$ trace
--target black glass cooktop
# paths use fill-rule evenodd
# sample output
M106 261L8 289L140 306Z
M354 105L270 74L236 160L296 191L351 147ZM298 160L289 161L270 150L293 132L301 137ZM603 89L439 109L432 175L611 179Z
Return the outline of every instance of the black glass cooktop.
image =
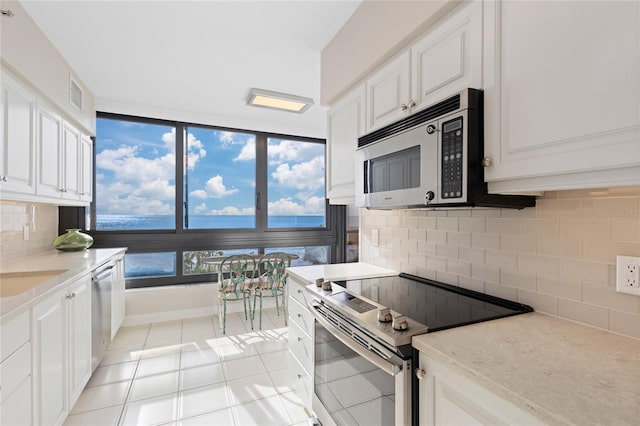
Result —
M523 304L412 275L402 273L398 276L348 281L340 281L335 283L347 288L350 293L362 296L427 326L430 332L534 311L531 307ZM363 300L344 293L342 302L359 312L365 312L375 307Z

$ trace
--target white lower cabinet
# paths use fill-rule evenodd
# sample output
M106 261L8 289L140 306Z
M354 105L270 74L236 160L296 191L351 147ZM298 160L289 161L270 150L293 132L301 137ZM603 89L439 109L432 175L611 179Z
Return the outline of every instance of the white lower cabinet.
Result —
M0 336L1 343L0 348L0 425L32 425L32 400L31 396L32 382L31 348L29 311L26 311L2 325Z
M62 423L91 376L91 276L87 274L38 304L32 310L33 323L32 328L34 358L33 363L33 408L34 424L57 425Z
M419 378L419 425L469 425L542 425L543 422L471 380L458 374L421 352L419 358L419 365L416 371Z
M289 378L296 395L301 399L308 413L311 413L311 408L313 392L313 372L314 354L313 341L314 319L307 307L307 297L304 283L289 277L287 284L289 293L288 297L289 333Z

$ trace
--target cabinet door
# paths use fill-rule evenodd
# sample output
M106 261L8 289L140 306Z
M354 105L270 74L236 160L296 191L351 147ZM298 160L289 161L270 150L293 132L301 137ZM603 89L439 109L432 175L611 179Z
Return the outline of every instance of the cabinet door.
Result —
M92 374L91 333L91 280L90 275L86 275L73 284L69 285L67 298L68 315L69 375L69 400L68 409L72 407Z
M407 115L411 111L410 86L410 52L406 52L401 55L383 67L366 81L367 123L367 132L384 126L400 119Z
M33 309L32 315L33 359L33 386L34 424L51 425L61 424L67 413L67 369L66 306L66 289L57 293L36 305Z
M357 146L357 139L365 132L365 86L361 85L340 100L329 110L327 119L328 131L327 151L328 157L326 182L327 180L327 195L331 204L353 204L355 200L355 153Z
M62 118L43 105L39 105L38 112L38 158L37 165L38 175L37 194L39 195L60 198L63 187L61 172L62 156Z
M471 380L458 374L421 352L419 358L419 365L416 371L418 375L419 407L419 425L539 425L543 424L540 420Z
M80 201L92 202L93 169L93 140L88 136L83 134L81 137L80 158L81 161L80 166L81 171L80 182Z
M411 84L412 94L411 99L416 102L415 110L425 107L442 100L465 88L482 88L482 1L474 2L454 12L445 18L425 36L414 44L411 49L412 80Z
M491 191L542 190L597 187L640 183L640 59L640 3L620 1L566 2L506 2L485 2L484 27L486 32L485 57L485 155L491 158L493 164L485 169L485 176Z
M63 164L62 168L63 184L63 198L74 200L79 199L80 193L80 155L81 145L80 132L69 123L63 122Z
M6 74L2 73L1 99L2 111L1 127L2 148L0 152L0 188L4 198L11 199L9 192L20 194L35 194L35 109L36 101L33 94Z

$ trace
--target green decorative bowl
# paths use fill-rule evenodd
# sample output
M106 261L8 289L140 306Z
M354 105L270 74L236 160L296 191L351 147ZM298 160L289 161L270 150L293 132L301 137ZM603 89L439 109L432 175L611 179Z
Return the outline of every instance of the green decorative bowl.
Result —
M67 229L65 234L59 235L53 242L53 247L61 251L71 252L84 250L90 247L93 243L93 238L89 235L82 232L78 229Z

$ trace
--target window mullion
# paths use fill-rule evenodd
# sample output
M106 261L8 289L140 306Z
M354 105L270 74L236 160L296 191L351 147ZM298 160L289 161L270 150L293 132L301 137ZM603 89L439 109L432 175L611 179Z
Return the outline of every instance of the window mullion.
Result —
M268 179L267 172L268 168L267 147L267 136L263 133L256 133L256 185L255 202L256 228L257 232L262 233L267 230L267 208L268 204L267 183Z
M176 233L182 233L185 228L185 190L184 183L186 178L184 161L185 155L185 148L184 144L185 138L185 133L188 129L182 124L176 122L175 139L175 198L176 196L175 203Z

